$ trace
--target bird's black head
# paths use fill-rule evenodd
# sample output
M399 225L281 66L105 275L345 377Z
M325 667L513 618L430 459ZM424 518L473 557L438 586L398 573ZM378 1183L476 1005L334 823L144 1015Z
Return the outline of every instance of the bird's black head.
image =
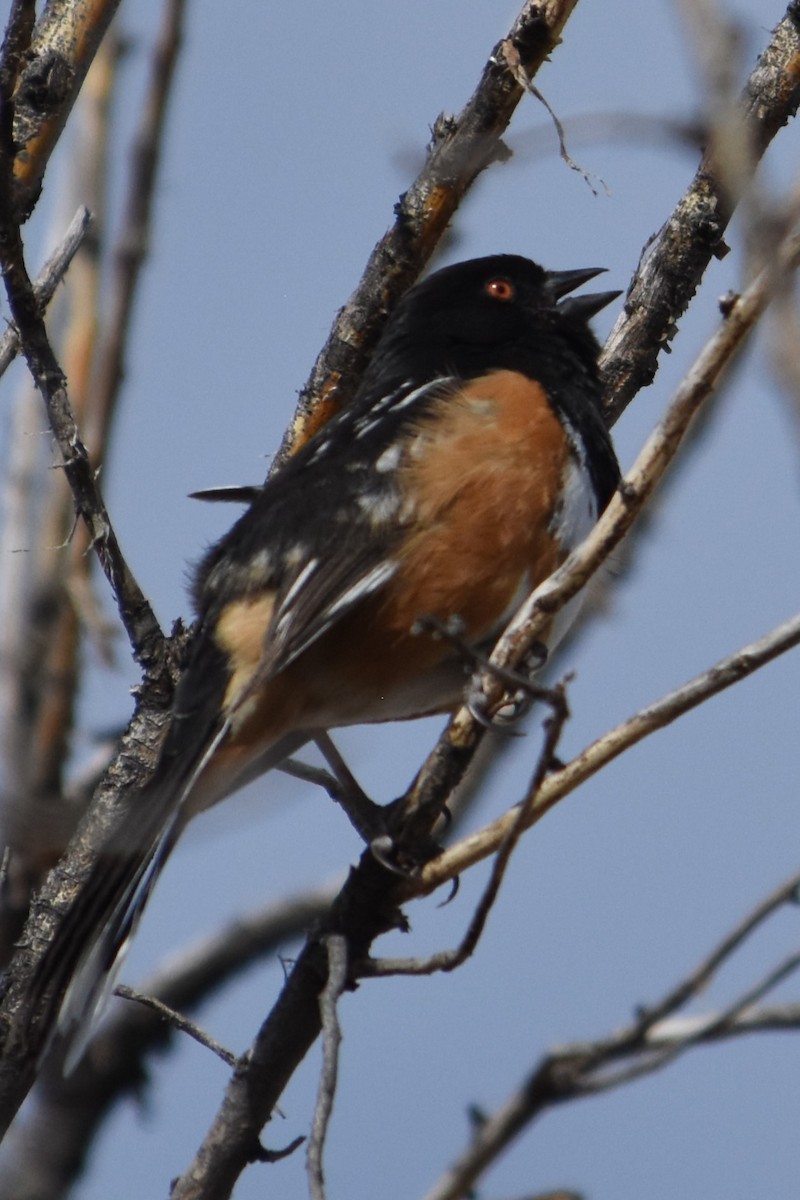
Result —
M565 355L578 360L582 368L595 372L599 347L587 321L620 293L609 292L565 299L569 292L601 273L601 269L550 272L520 255L495 255L459 263L436 272L411 289L397 306L378 345L362 385L362 394L378 385L388 390L409 378L409 364L413 364L413 378L420 382L446 373L467 379L498 368L520 370L537 377L549 374L548 365L563 361Z

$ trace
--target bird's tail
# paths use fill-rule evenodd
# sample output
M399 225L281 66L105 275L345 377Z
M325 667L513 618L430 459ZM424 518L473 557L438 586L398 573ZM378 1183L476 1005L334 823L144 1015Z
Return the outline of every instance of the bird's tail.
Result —
M66 1053L65 1066L69 1071L80 1059L113 987L118 972L152 890L186 820L186 803L200 774L227 732L227 726L222 723L207 732L191 756L164 755L152 781L139 794L132 797L128 806L57 929L54 939L40 963L33 984L30 1012L45 1014L40 1018L50 1022L45 1052L57 1038Z
M57 1036L68 1050L69 1062L77 1062L113 985L116 974L158 876L188 818L198 781L228 732L228 723L221 714L229 675L219 654L207 639L197 638L175 697L173 716L153 779L139 792L126 798L126 806L67 911L60 920L53 939L37 967L26 1008L29 1019L46 1025L45 1052Z

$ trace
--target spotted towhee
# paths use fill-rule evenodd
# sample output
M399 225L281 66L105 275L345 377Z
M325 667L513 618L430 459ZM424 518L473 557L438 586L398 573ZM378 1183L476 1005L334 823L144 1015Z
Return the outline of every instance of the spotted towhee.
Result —
M201 561L193 588L198 622L175 698L172 723L153 780L132 802L111 847L70 910L44 966L43 983L69 987L64 1009L69 1018L85 1016L100 996L99 982L126 943L165 859L189 818L280 762L318 731L347 724L395 720L456 709L466 684L462 657L447 639L423 632L422 617L444 624L456 620L465 644L488 649L523 597L554 570L594 523L618 484L618 465L599 406L598 344L587 322L619 292L563 298L599 271L549 272L519 256L498 254L440 269L408 292L391 316L355 398L323 427L261 487L248 490L249 509Z

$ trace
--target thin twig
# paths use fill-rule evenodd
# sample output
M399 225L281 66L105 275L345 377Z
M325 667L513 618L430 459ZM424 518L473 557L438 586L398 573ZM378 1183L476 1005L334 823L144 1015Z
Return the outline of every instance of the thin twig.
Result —
M307 1162L311 1200L325 1200L323 1152L337 1086L339 1052L342 1036L338 1016L338 1004L347 984L349 960L347 942L343 936L330 934L325 939L328 961L328 979L319 997L322 1031L322 1067L311 1132L307 1148Z
M643 1027L652 1029L706 987L719 969L759 927L764 923L780 908L790 903L797 903L800 890L800 870L778 887L758 905L736 926L726 935L719 945L664 997L658 1005L641 1013Z
M519 54L513 44L506 47L506 59L522 87L544 107L551 119L556 132L559 145L559 152L563 162L572 170L580 174L594 195L599 195L592 183L592 179L597 179L608 196L609 190L604 180L582 166L573 159L568 150L565 129L560 119L543 94L529 77L519 58Z
M602 1064L576 1086L576 1094L598 1094L626 1084L669 1065L688 1050L705 1042L715 1035L720 1035L736 1022L739 1016L756 1005L758 1001L800 968L800 952L787 956L722 1010L708 1015L701 1021L693 1021L687 1026L683 1037L665 1039L659 1036L657 1030L636 1048L645 1057L617 1071L605 1071ZM649 1053L657 1046L661 1047L660 1053Z
M91 225L92 217L88 209L82 206L75 214L60 244L45 262L33 286L36 300L41 308L45 309L50 302L58 285L64 277L75 254L81 246ZM20 348L19 337L15 328L11 325L0 338L0 378L16 356Z
M360 977L367 977L403 974L426 975L439 971L449 972L458 968L474 953L498 894L513 852L526 829L540 788L553 762L560 737L569 715L564 684L552 689L553 711L545 723L545 735L526 798L515 810L515 817L497 851L490 875L459 946L451 950L440 951L423 959L370 959L356 966L356 974Z
M115 996L135 1002L151 1009L173 1029L186 1033L200 1044L210 1050L231 1068L235 1068L238 1062L237 1056L225 1048L203 1029L184 1015L155 997L135 990L125 985L117 985L114 991Z
M130 170L126 186L126 201L121 230L113 254L113 273L106 311L108 315L93 381L95 414L105 429L110 424L125 371L125 358L131 326L131 317L143 266L151 246L153 203L163 148L167 116L183 34L186 0L167 0L163 11L159 33L151 56L149 81L132 147Z
M759 640L744 647L636 714L596 740L560 770L555 771L544 780L529 817L532 825L560 800L631 746L657 730L665 727L698 705L800 644L800 614ZM500 818L458 842L422 868L418 879L406 883L408 895L426 894L461 874L471 866L495 853L516 817L518 809L512 808Z

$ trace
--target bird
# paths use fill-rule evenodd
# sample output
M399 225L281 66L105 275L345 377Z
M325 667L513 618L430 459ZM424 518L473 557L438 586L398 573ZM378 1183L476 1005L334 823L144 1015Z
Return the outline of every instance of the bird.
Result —
M479 654L488 651L525 596L557 567L590 530L619 484L619 467L601 407L599 344L588 322L620 292L572 295L602 269L551 271L518 254L495 254L443 267L409 289L391 313L354 397L260 486L220 491L221 498L246 501L249 507L202 559L194 574L193 594L196 622L174 699L171 723L152 779L131 801L107 849L72 903L40 968L39 989L63 993L58 1028L68 1041L98 1013L155 882L189 819L281 762L321 731L353 724L392 721L454 711L465 696L464 656L434 629L456 621L461 642Z

